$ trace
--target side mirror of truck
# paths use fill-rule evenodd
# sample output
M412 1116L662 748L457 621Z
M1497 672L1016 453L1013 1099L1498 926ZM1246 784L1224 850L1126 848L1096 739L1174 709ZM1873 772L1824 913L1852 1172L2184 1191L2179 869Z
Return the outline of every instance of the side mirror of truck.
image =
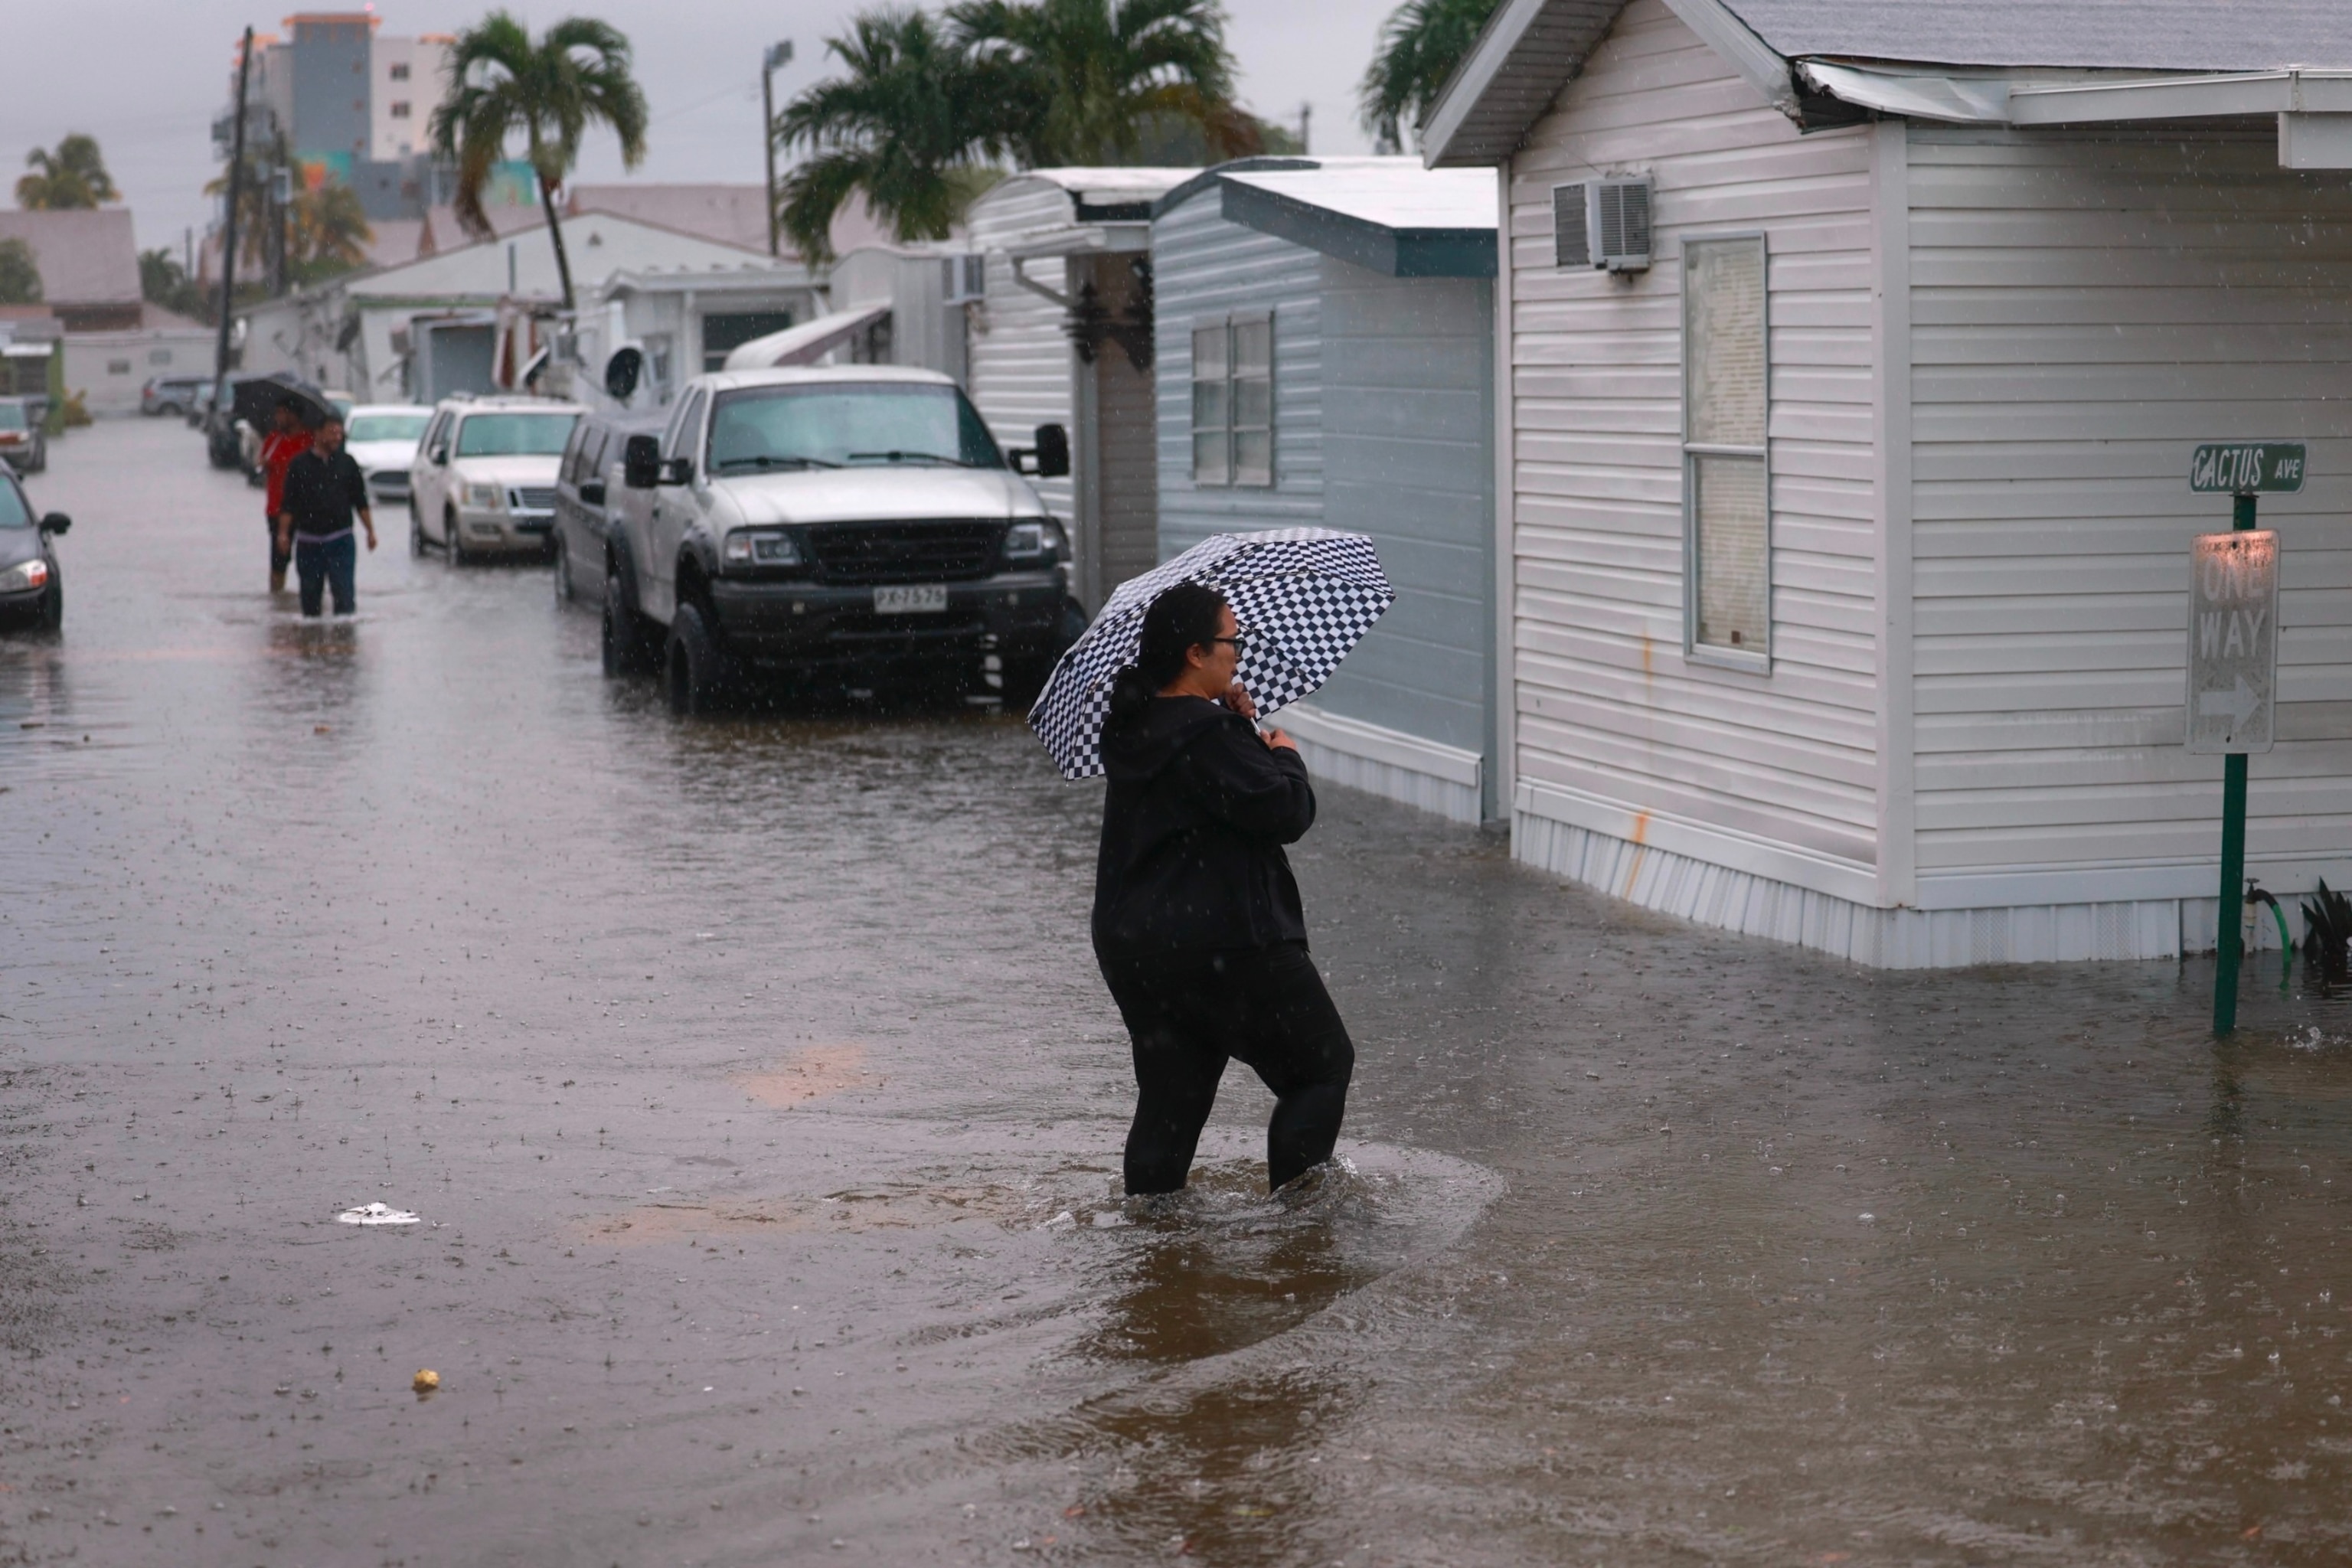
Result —
M661 465L658 438L649 434L640 434L628 437L624 452L624 482L628 489L651 489L659 484Z
M41 531L55 534L64 534L69 531L72 521L68 514L53 511L40 518L38 527Z
M1009 456L1016 471L1044 479L1066 477L1071 469L1069 444L1066 427L1058 424L1046 424L1034 428L1033 447L1013 449Z

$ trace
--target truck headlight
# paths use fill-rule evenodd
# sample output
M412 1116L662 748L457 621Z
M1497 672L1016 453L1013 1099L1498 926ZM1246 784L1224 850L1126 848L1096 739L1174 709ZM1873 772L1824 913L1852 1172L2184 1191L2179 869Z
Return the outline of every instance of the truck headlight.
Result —
M14 592L39 588L48 583L49 568L46 561L37 558L0 573L0 592Z
M803 558L796 540L793 534L779 531L738 531L726 535L722 557L729 565L769 567L789 567L800 565Z
M1055 558L1066 546L1066 535L1058 523L1051 519L1015 522L1007 530L1003 554L1010 561L1046 563Z
M467 483L464 488L465 503L471 507L486 510L499 510L503 504L503 497L499 488L494 485Z

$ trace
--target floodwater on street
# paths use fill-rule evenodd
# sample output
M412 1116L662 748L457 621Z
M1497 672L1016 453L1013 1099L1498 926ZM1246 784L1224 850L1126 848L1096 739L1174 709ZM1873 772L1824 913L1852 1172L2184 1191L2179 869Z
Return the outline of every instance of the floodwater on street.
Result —
M404 517L361 562L356 623L310 626L266 595L259 493L205 465L200 437L173 420L75 431L27 486L39 508L69 511L63 637L0 637L0 1562L110 1565L1000 1563L2338 1563L2352 1556L2352 1051L2345 1010L2258 957L2241 1035L2218 1050L2206 1033L2208 963L1877 973L1642 914L1511 864L1501 840L1337 789L1295 856L1321 963L1360 1050L1342 1171L1297 1208L1261 1196L1265 1090L1234 1068L1185 1204L1134 1216L1116 1196L1129 1084L1123 1036L1085 942L1099 790L1065 784L1019 721L981 708L764 713L679 723L646 683L602 678L593 615L554 605L544 570L410 560ZM417 1212L414 1228L337 1224L369 1201Z

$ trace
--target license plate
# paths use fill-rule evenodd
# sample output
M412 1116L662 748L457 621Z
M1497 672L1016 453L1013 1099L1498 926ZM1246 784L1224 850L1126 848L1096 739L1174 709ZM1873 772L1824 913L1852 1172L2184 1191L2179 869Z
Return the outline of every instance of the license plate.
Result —
M909 585L906 586L878 586L874 589L874 609L878 614L908 614L943 613L949 608L949 594L946 585Z

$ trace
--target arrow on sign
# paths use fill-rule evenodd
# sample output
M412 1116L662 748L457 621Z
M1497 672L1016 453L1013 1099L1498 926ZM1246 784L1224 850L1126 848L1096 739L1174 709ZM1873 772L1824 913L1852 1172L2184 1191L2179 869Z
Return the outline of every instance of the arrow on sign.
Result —
M2241 675L2236 679L2233 690L2225 691L2202 691L2198 694L2198 710L2200 716L2227 715L2234 726L2242 726L2246 721L2260 706L2259 697Z

